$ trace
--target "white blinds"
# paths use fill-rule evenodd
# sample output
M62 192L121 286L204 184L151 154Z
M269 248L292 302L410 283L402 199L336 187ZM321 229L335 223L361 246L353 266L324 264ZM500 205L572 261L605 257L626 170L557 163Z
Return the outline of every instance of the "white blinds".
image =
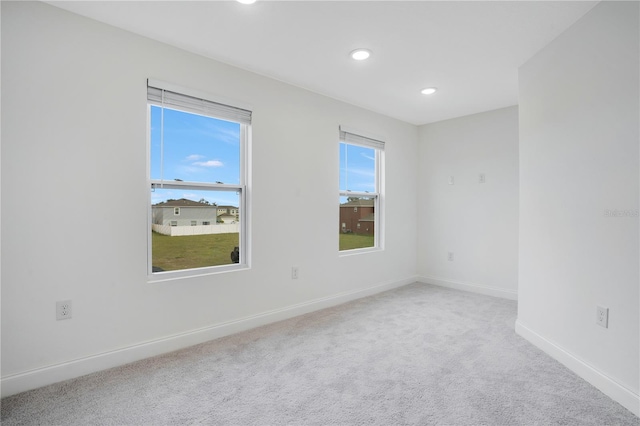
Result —
M207 115L226 120L248 125L251 124L251 111L210 101L205 99L182 94L156 87L152 87L149 81L147 95L150 103L158 106L183 110L194 113Z
M340 129L340 140L347 143L352 144L363 146L380 150L384 150L385 142L373 139L359 135L348 132Z

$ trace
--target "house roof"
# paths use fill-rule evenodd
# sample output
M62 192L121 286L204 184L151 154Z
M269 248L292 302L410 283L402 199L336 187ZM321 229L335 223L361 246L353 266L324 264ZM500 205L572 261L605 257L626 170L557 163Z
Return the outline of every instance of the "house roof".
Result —
M206 207L215 208L219 207L215 205L210 205L198 202L183 198L176 200L168 200L164 202L159 203L152 205L155 207Z
M235 219L236 217L235 215L224 213L220 213L222 214L218 214L217 217L220 218L224 217L233 218Z
M355 200L351 200L346 203L341 204L340 207L373 207L374 205L374 200L372 199L357 199Z

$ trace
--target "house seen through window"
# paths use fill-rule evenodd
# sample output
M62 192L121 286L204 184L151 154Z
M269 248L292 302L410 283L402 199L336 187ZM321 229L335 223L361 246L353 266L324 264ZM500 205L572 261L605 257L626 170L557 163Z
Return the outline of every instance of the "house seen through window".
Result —
M213 271L246 265L246 171L245 162L251 112L175 91L164 90L161 84L150 82L148 88L149 120L150 228L149 272L157 277L185 276L203 273L203 267ZM234 257L231 252L240 253Z
M376 248L380 248L380 224L381 196L380 191L381 169L381 163L384 147L383 142L346 132L341 131L339 147L340 151L339 232L339 251Z

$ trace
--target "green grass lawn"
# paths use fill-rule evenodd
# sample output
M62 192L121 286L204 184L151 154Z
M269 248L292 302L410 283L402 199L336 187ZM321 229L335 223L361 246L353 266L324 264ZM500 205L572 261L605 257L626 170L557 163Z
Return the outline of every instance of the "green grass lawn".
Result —
M152 254L153 266L161 268L166 271L178 270L231 264L230 252L239 244L239 233L186 236L176 236L172 237L152 232ZM374 247L374 236L370 235L347 234L339 233L339 244L340 250L347 250Z
M231 264L230 254L234 247L239 246L239 233L186 236L167 236L152 231L152 265L167 271Z
M347 234L343 233L339 233L339 250L349 250L353 249L373 247L374 245L374 235L360 235L352 233Z

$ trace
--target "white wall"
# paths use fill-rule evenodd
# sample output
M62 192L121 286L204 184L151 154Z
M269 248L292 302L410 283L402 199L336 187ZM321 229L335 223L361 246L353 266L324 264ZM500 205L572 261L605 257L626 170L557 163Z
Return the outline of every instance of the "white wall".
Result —
M602 2L520 68L520 198L519 293L518 332L570 367L631 410L639 415L639 335L640 331L639 280L639 225L637 216L607 217L604 210L637 210L639 206L639 2ZM610 308L609 329L603 328L595 324L597 304Z
M418 258L417 269L421 281L513 299L517 298L518 200L518 110L516 106L421 126L419 136L418 209ZM485 183L478 182L480 173L485 174ZM448 252L454 252L454 261L448 261ZM449 184L449 176L454 176L454 185Z
M2 390L4 395L125 362L406 283L415 281L417 127L207 59L35 2L2 2ZM146 183L146 79L150 77L198 90L253 107L252 269L150 285L146 278L148 189ZM386 138L386 250L348 257L338 257L338 126L342 124ZM72 299L73 319L55 321L55 301ZM104 206L117 205L124 217L114 221ZM300 267L300 279L290 280L291 266ZM288 227L278 226L284 208L288 213ZM70 223L83 232L61 233Z

